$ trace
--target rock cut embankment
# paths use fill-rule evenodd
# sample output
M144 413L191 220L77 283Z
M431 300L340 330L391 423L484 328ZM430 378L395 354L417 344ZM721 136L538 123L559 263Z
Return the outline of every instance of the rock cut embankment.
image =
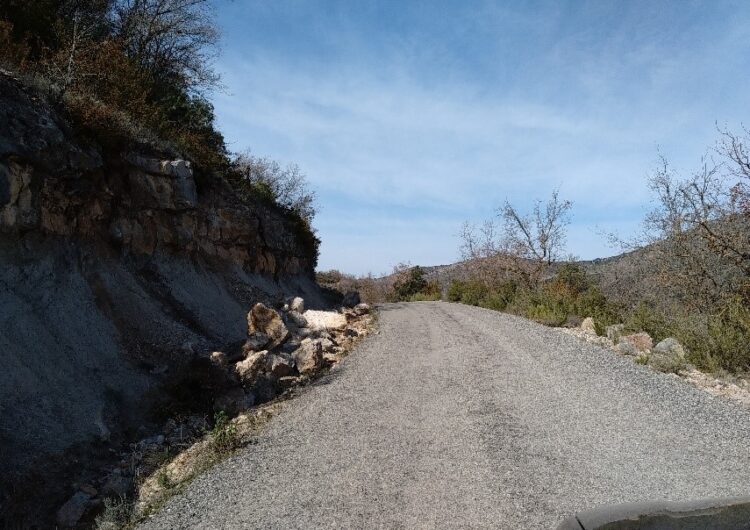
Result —
M254 302L277 304L287 295L302 294L312 307L323 302L312 277L315 257L300 239L298 223L282 210L268 204L240 202L221 175L203 176L197 184L192 163L173 154L148 148L106 149L73 130L53 108L14 78L0 72L0 363L0 472L4 477L33 467L41 458L70 451L93 440L114 438L141 425L146 410L140 405L143 394L190 360L246 338L245 315Z

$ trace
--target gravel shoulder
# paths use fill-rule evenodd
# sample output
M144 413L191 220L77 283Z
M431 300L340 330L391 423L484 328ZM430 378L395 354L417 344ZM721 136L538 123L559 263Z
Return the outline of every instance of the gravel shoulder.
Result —
M686 500L700 497L750 495L750 412L734 403L709 395L679 379L654 372L614 353L517 317L463 305L427 302L384 306L380 312L380 333L365 340L337 371L305 391L277 417L255 443L195 480L182 494L171 499L143 528L153 529L176 528L553 528L565 515L601 504L649 500Z

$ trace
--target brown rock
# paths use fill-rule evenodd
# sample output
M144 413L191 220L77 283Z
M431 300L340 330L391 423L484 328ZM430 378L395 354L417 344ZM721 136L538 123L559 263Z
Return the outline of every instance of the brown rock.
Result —
M265 369L269 353L267 350L251 353L246 359L240 362L235 365L235 371L242 382L249 385L255 382L259 376Z
M650 350L653 346L653 341L651 337L647 333L643 332L633 334L620 337L620 344L625 343L629 343L637 352L642 352Z
M322 347L320 341L307 338L303 340L300 346L292 355L296 363L298 371L302 374L307 374L314 373L322 367L323 358L322 355Z
M249 335L260 332L265 334L270 338L270 342L265 347L272 349L283 343L289 337L289 332L278 312L273 309L266 307L263 303L258 303L252 308L247 317Z
M295 371L295 362L291 357L285 354L274 354L269 354L267 361L267 369L274 377L279 378L292 375Z

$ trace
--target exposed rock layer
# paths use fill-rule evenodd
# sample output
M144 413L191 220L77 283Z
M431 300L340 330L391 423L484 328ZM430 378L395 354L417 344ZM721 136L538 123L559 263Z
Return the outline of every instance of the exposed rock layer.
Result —
M0 231L19 235L34 230L48 235L71 236L107 244L136 255L151 255L160 251L216 259L238 265L249 271L275 276L311 273L315 257L307 255L296 234L294 222L280 210L262 204L248 205L237 200L222 178L205 176L203 188L198 192L190 161L165 159L159 153L127 152L106 155L101 148L73 136L65 122L49 108L11 79L0 74Z

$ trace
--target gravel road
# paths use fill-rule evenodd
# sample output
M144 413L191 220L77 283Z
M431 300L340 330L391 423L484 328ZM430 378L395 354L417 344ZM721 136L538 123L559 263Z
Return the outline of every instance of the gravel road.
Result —
M550 529L570 513L605 503L750 494L750 412L709 395L672 376L655 373L613 353L548 328L508 315L462 305L429 302L383 306L380 313L380 333L364 341L338 370L291 402L254 444L195 480L182 495L175 497L142 528L485 528Z

